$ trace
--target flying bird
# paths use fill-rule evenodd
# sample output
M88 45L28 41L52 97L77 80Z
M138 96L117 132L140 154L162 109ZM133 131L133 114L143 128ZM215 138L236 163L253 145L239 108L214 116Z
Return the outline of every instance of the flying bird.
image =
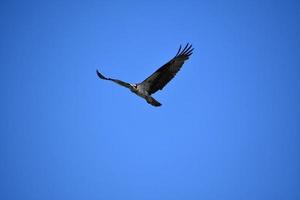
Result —
M150 104L157 107L162 105L161 103L154 99L151 95L158 91L163 89L169 81L173 79L177 73L181 68L186 60L192 55L193 51L192 45L188 43L182 50L181 46L180 47L176 55L168 62L155 71L153 74L140 83L133 84L129 83L116 79L108 78L103 75L97 70L96 73L100 79L112 81L120 85L130 89L135 94L143 98Z

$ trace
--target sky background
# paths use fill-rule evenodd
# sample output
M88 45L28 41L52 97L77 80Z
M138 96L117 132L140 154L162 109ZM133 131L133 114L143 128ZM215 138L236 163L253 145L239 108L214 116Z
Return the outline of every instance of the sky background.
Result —
M300 199L300 64L300 1L277 0L231 1L116 1L112 0L98 1L21 1L5 0L0 2L0 85L1 91L0 110L0 199L45 200L85 199L96 200L200 200L267 200L293 200ZM195 49L193 54L175 78L165 88L153 96L164 105L158 108L153 107L126 89L110 82L99 80L95 72L98 68L104 75L133 83L140 82L175 55L180 44L192 43Z

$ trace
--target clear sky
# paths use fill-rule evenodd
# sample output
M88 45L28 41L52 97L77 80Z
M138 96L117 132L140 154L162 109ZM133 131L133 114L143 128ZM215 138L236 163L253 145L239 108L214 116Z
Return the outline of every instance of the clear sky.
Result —
M121 200L267 200L291 200L300 199L300 1L283 0L225 1L111 1L23 1L3 0L0 4L0 84L1 90L0 109L0 200L67 200ZM126 89L107 81L99 80L95 72L98 68L104 75L134 83L142 81L176 54L179 46L191 42L195 49L193 54L170 84L153 96L164 105L158 108L153 107Z

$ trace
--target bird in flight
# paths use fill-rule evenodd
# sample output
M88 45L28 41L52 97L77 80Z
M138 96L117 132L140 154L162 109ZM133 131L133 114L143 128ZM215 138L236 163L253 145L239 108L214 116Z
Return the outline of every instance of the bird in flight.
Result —
M158 69L150 76L140 83L133 84L127 83L118 79L108 78L103 75L97 70L96 73L100 79L112 81L120 85L130 89L135 94L143 98L150 104L157 107L163 105L160 103L151 96L153 94L159 90L162 90L167 83L174 78L177 73L181 68L186 60L192 55L193 51L192 45L188 44L182 49L181 45L175 57Z

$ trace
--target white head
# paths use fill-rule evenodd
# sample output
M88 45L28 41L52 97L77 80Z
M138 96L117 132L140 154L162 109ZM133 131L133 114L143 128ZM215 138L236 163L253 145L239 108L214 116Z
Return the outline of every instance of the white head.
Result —
M133 88L137 89L137 84L130 84Z

